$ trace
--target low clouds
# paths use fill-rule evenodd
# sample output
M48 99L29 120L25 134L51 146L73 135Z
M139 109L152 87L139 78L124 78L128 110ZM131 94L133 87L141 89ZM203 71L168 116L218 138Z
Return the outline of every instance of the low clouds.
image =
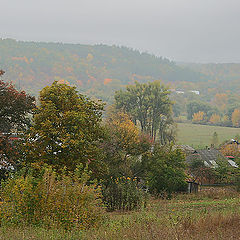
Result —
M240 33L238 25L240 18L240 0L147 0L83 0L44 0L40 1L26 0L10 0L1 3L0 26L2 38L11 37L20 40L48 41L82 43L88 43L92 44L99 43L124 45L166 57L176 61L195 62L240 62Z

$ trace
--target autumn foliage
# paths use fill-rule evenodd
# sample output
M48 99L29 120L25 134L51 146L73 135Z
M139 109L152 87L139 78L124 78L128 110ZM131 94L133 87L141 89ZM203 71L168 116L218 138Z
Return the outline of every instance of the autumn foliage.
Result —
M225 156L232 156L236 158L240 157L240 153L239 149L240 150L238 146L240 146L236 143L231 143L233 144L226 144L220 147L222 148L220 149L221 153Z
M235 109L233 113L232 114L232 122L233 126L238 127L240 126L240 110L239 109Z
M217 124L221 122L221 118L218 114L214 114L210 117L209 122L213 124Z
M198 123L203 121L204 119L204 112L200 111L198 112L193 114L192 121L193 122Z

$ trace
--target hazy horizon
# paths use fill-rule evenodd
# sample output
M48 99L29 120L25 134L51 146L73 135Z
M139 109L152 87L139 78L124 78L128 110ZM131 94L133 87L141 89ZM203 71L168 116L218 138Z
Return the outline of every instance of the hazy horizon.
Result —
M129 1L125 0L118 1L114 0L104 0L100 1L94 0L86 1L78 0L53 0L49 1L43 0L39 2L28 0L17 1L12 0L3 2L1 5L2 12L0 16L1 38L11 38L22 41L53 42L84 44L100 44L124 46L159 56L165 57L176 62L199 63L240 63L240 32L238 29L238 23L240 19L240 1L236 0L170 0L166 1L148 0L133 0Z

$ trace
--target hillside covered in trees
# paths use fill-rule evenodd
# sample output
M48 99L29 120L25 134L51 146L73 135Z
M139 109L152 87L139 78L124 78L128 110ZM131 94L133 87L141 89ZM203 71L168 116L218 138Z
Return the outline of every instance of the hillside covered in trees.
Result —
M144 82L156 80L161 80L166 83L171 82L177 84L179 82L198 82L207 81L206 77L203 73L199 73L186 67L179 66L165 58L159 57L124 47L100 45L95 46L75 44L49 43L23 42L10 39L0 39L0 67L6 71L5 80L9 80L32 94L37 95L40 89L56 80L65 81L75 85L80 91L92 96L108 101L110 96L117 90L126 85L135 81Z
M192 63L190 64L179 64L179 66L186 67L205 75L209 82L210 80L211 82L212 83L208 86L214 89L214 86L219 89L217 90L223 92L228 90L229 91L236 93L240 92L239 88L240 84L240 63L216 63L202 64Z

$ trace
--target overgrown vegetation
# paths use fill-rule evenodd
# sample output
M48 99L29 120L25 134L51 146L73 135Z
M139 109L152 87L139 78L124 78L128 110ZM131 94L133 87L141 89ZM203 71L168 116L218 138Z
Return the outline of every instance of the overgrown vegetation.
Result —
M105 202L107 209L111 211L118 210L129 211L139 209L146 207L148 198L148 193L144 191L145 190L141 188L140 184L136 178L131 179L130 177L121 176L123 177L116 178L112 178L106 183L104 183L103 192L102 190L103 196L103 201Z
M80 231L76 229L72 231L65 231L61 229L47 229L36 227L11 228L1 227L0 236L1 239L43 239L41 240L50 239L56 240L65 239L111 239L134 239L138 240L153 239L177 239L181 240L200 239L239 239L240 233L238 225L240 220L239 212L240 208L239 201L239 196L233 189L227 188L206 188L196 195L180 195L170 200L151 200L148 206L145 210L122 213L117 212L113 213L108 213L108 217L103 223L100 228L93 228L86 231Z
M46 168L42 169L41 176L35 177L30 173L25 176L21 174L17 176L10 178L2 183L1 190L0 219L1 225L9 225L11 224L23 226L28 225L32 225L50 228L60 228L69 229L76 228L83 229L99 225L103 217L103 207L101 199L101 189L94 184L89 184L89 174L86 168L77 167L74 173L68 175L64 174L60 176L50 168Z

